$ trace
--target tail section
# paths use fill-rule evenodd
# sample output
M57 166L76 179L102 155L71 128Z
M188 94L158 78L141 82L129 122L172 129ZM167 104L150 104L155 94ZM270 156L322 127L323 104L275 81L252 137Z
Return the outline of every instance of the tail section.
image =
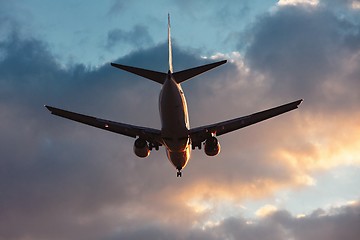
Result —
M168 49L169 59L168 57L169 63L169 70L172 74L173 73L172 56L172 50L171 35L170 26L171 28L170 23L170 14L168 14Z
M191 78L214 68L223 64L227 62L226 60L214 63L201 66L189 69L174 73L173 69L172 60L172 51L171 34L170 15L168 12L168 41L169 67L169 71L173 74L174 78L177 83L181 83Z
M170 23L170 14L168 14L168 41L169 67L169 71L177 83L181 83L191 78L210 70L223 64L227 62L227 60L225 60L209 64L204 65L189 69L173 73L172 56L172 46L171 42ZM161 84L165 84L164 83L167 77L167 73L158 72L150 70L129 66L113 63L110 64L115 67L134 74L138 75L156 82Z

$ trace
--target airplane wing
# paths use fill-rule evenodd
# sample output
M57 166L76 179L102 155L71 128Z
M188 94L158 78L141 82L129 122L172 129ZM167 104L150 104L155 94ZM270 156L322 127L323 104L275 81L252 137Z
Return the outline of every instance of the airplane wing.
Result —
M49 106L45 106L51 113L51 114L55 115L75 121L95 127L134 138L139 137L151 143L155 146L159 146L162 145L161 134L160 130L145 127L141 127L112 121L102 119L89 116L68 111L53 107Z
M292 110L296 109L303 100L302 99L290 103L273 108L259 112L246 116L241 117L230 120L217 123L205 126L190 129L189 133L193 146L198 146L209 137L213 135L219 136L248 126L265 120L276 116Z

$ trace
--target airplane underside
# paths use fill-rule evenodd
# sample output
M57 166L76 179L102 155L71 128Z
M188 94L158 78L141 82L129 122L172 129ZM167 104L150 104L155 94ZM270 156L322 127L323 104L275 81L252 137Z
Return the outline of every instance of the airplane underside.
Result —
M161 130L152 128L132 125L108 120L85 115L49 106L44 105L52 114L98 128L126 136L135 138L133 149L136 156L143 158L147 157L153 149L158 150L161 145L166 148L167 157L177 170L177 177L181 177L182 171L189 161L192 149L204 147L205 154L209 156L216 156L220 151L220 145L217 137L230 132L249 126L292 110L297 109L302 101L302 99L269 109L233 119L194 128L190 128L187 105L184 93L181 87L182 83L196 76L228 62L225 60L216 62L176 72L173 71L172 60L172 51L170 31L170 16L168 16L168 41L169 63L169 71L166 73L123 65L115 63L111 63L112 66L162 84L162 88L159 98L159 108L161 123Z
M187 147L185 151L176 152L172 152L168 150L166 150L167 156L170 161L175 167L177 170L177 177L181 177L182 174L181 173L182 169L184 169L188 162L190 158L191 152L191 147Z

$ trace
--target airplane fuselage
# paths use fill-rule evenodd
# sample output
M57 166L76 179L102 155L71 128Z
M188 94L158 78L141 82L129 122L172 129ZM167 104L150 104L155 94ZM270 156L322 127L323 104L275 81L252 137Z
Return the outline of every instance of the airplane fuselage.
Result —
M170 71L169 71L159 96L159 109L162 128L161 129L161 135L163 140L163 144L165 145L168 158L177 169L179 171L185 167L190 158L191 151L191 147L189 135L189 120L186 100L180 84L175 81Z

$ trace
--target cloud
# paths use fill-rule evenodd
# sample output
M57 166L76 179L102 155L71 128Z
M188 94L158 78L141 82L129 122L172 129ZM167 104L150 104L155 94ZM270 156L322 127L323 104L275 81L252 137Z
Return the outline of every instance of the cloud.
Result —
M293 6L300 5L308 5L315 6L319 4L319 0L279 0L277 4L280 6L289 5L295 5Z
M121 43L126 44L128 44L132 46L141 47L147 47L153 45L153 41L146 27L139 25L135 25L134 28L129 31L125 31L121 29L114 29L108 32L106 47L107 49L111 49L116 45Z
M352 1L351 4L351 8L355 10L359 10L360 8L360 2L358 1Z
M126 9L123 1L121 0L113 0L112 3L112 4L108 11L108 15L111 16L115 16L121 13Z
M274 14L270 14L261 18L257 24L250 30L252 39L251 44L247 49L246 58L250 68L262 72L271 84L271 90L275 95L284 93L293 94L303 97L311 108L330 108L334 110L349 109L359 99L355 85L358 72L356 65L359 60L358 56L359 48L349 50L352 46L347 39L352 39L358 35L358 26L349 21L337 17L334 13L322 8L309 9L300 7L283 7Z
M296 142L297 156L290 161L299 161L295 168L322 166L333 166L344 160L346 152L352 153L354 158L353 163L358 162L356 157L359 141L357 136L358 126L352 121L359 118L357 111L359 99L359 85L357 79L360 77L358 67L360 47L354 45L354 41L349 40L358 37L358 25L337 16L328 9L324 8L283 7L274 12L264 16L249 31L251 41L246 53L245 62L251 70L260 72L266 80L266 86L268 90L268 99L280 96L296 96L306 99L300 109L302 117L302 126L298 132L299 136L292 130L292 138L305 139L303 143Z
M85 106L82 110L86 111L86 104L100 107L114 102L106 98L99 99L95 98L101 89L107 89L106 94L111 98L118 92L110 91L115 84L117 89L121 89L116 73L111 77L105 72L112 72L105 68L92 71L81 65L76 65L67 70L58 64L44 43L38 40L32 39L22 40L15 33L6 41L1 43L1 48L6 55L0 64L1 85L0 96L0 114L2 122L1 130L1 205L1 238L10 239L22 238L27 231L32 236L48 238L56 234L59 239L70 235L74 237L73 227L82 225L78 219L89 218L102 208L104 199L124 199L127 190L125 177L118 185L110 183L127 170L126 161L122 168L111 165L126 157L121 155L113 156L104 154L108 146L120 148L110 142L111 135L103 140L104 145L87 149L86 145L94 143L92 138L102 141L96 131L87 136L81 129L67 128L65 122L52 122L52 118L43 106L46 103L54 103L70 107L77 104ZM92 225L94 233L99 228L90 221L87 226ZM107 167L114 169L113 173L105 174ZM100 160L106 161L105 165L99 166ZM17 229L18 224L22 226L22 232ZM58 230L56 226L62 226Z
M335 7L340 8L344 7L349 8L355 10L359 9L358 8L359 2L360 4L359 0L322 0L321 2L327 6L330 7Z
M255 214L260 217L264 217L270 214L271 214L277 210L277 207L269 204L266 205L257 210Z
M266 239L336 239L357 239L360 233L356 225L360 222L359 215L360 211L359 204L353 205L340 207L327 210L318 209L307 216L299 218L292 216L288 211L276 211L257 221L251 221L241 217L236 217L228 218L214 225L203 230L196 229L192 229L188 231L178 231L183 230L181 225L175 229L171 226L165 228L165 231L161 230L163 226L159 227L154 225L142 228L137 231L123 231L108 239L138 239L146 236L150 239L168 238L179 239Z

